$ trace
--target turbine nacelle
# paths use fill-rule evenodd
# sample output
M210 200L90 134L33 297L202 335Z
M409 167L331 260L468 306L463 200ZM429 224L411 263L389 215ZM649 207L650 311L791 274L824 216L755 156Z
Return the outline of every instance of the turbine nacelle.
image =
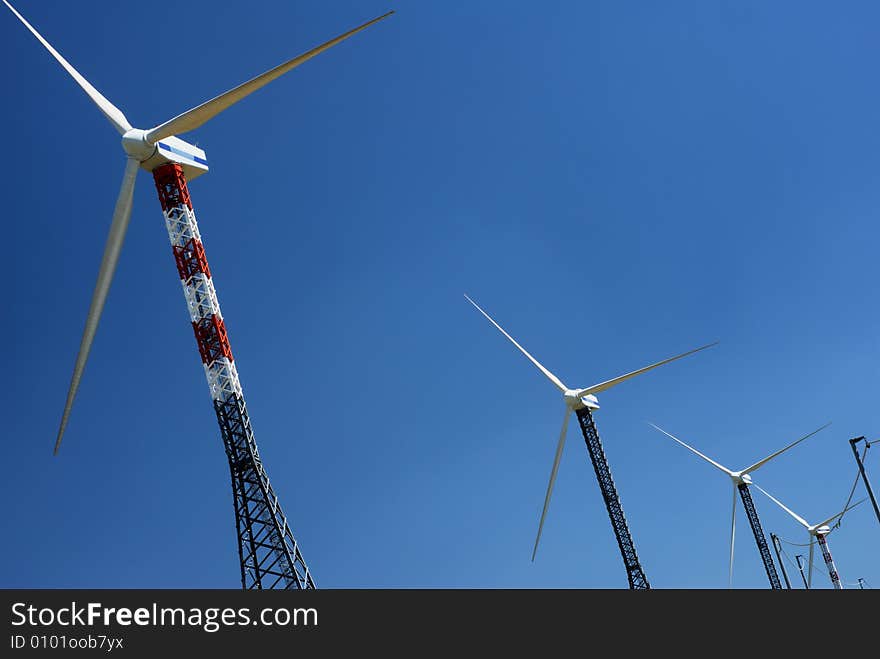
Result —
M192 180L208 171L205 151L175 136L166 137L153 144L147 139L147 131L140 129L132 128L124 133L121 140L123 148L128 156L138 161L143 169L151 171L167 163L176 163L181 165L188 180Z
M749 485L752 483L751 477L748 473L742 472L731 472L730 476L733 481L735 486L738 486L742 484Z
M831 529L828 525L822 525L817 528L811 529L809 531L811 535L817 536L821 535L823 536L829 534Z
M563 397L568 408L572 410L587 408L592 410L599 409L598 401L595 395L589 394L583 394L583 389L574 390L568 389L563 392Z

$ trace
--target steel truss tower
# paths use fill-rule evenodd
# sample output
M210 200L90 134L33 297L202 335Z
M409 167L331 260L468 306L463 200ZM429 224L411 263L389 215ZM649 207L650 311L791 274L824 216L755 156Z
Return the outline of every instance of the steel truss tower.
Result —
M737 485L746 514L749 522L767 574L772 589L783 589L770 553L768 545L757 514L749 489L748 484L743 482Z
M153 174L177 266L229 464L243 589L314 589L315 585L262 464L254 437L226 330L189 194L183 167L169 162L154 169Z
M824 560L826 564L832 584L835 589L842 590L843 588L825 537L826 533L816 533L816 539L822 552Z
M588 407L582 407L575 410L597 478L623 560L627 575L630 589L651 589L648 581L640 564L611 473L592 415Z

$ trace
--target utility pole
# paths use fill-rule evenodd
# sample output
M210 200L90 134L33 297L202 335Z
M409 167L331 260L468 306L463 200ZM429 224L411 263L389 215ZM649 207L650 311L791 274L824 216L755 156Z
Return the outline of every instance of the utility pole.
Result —
M869 481L866 475L862 460L856 448L856 444L860 441L864 440L867 449L874 442L868 442L864 436L854 438L849 440L849 441L862 478L876 514L879 523L880 521L880 509Z
M791 589L791 585L784 566L780 553L781 551L779 538L775 534L771 532L771 539L773 544L777 559L779 563L786 586L787 589Z
M805 589L809 589L809 585L808 585L806 577L804 573L802 561L803 557L802 555L796 555L796 559L797 563L801 576L803 580L804 586Z

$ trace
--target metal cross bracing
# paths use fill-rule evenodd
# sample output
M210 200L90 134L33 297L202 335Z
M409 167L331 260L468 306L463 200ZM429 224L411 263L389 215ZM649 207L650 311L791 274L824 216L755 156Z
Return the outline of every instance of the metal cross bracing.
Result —
M630 589L651 589L639 561L610 470L590 409L582 406L576 413L606 506L626 570Z
M296 588L301 589L316 588L261 461L248 415L228 337L189 194L183 168L173 162L153 169L153 174L182 286L229 463L241 569L241 582L244 589Z
M772 589L781 589L783 588L778 575L762 528L750 493L748 484L743 482L737 485L746 514L749 522L767 574Z

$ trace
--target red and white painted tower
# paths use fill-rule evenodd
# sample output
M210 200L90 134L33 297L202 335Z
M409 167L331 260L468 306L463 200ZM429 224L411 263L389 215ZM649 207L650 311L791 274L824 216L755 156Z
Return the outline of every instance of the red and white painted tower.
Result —
M200 355L220 428L230 468L243 588L315 588L314 582L262 464L252 430L228 336L188 190L183 167L176 163L166 163L152 171Z
M816 534L816 540L819 545L834 589L842 590L843 588L825 537L829 530L823 531L819 530Z

